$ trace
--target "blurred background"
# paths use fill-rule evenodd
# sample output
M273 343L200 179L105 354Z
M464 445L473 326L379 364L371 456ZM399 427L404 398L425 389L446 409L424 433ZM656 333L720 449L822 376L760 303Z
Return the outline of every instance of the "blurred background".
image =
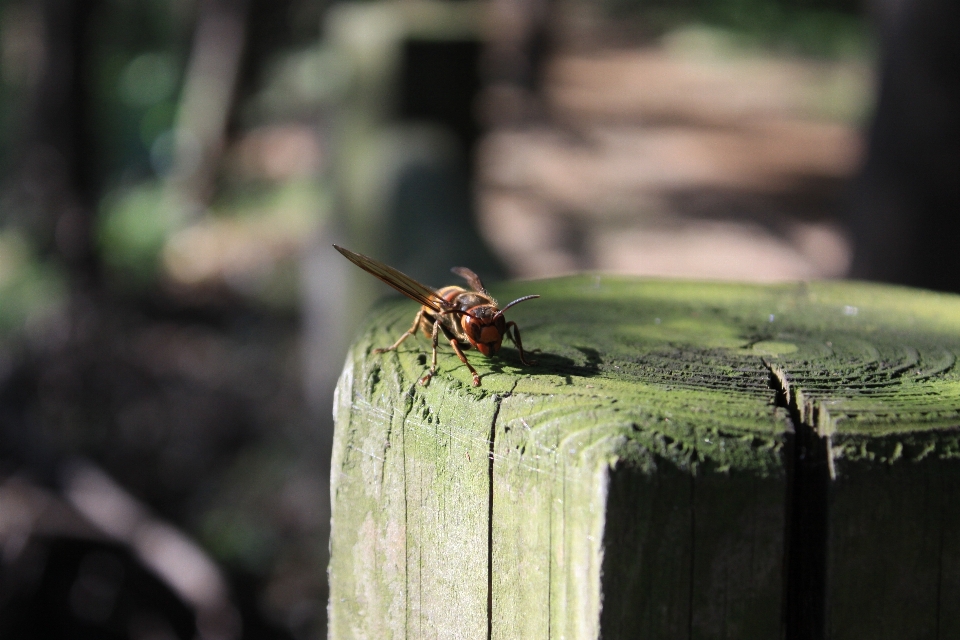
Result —
M655 276L771 281L853 277L960 291L960 72L960 5L948 0L471 0L0 0L0 637L121 638L324 638L332 393L354 327L384 289L329 248L333 241L384 260L435 287L452 283L449 267L463 263L488 280L543 277L588 270Z

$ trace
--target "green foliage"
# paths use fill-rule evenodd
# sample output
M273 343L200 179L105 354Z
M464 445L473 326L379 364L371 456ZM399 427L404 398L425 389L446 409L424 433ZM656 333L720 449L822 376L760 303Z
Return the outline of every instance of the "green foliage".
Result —
M65 283L63 275L59 269L48 261L41 261L33 252L25 240L14 231L0 232L0 338L21 331L25 326L42 322L60 310L65 302Z
M93 107L92 116L97 133L96 137L99 167L104 185L132 175L149 175L151 171L151 152L156 139L172 126L193 25L183 7L155 0L133 3L110 0L100 5L89 49L89 91Z
M117 191L103 201L100 214L98 239L104 263L120 281L129 284L146 284L155 280L158 272L160 252L171 233L182 226L185 221L185 211L165 196L162 186L147 183L125 191Z
M646 29L662 35L691 24L699 24L728 32L730 37L742 47L763 49L786 54L794 54L831 59L864 58L871 55L873 47L864 19L859 14L859 7L843 2L798 3L780 0L691 0L684 2L671 2L660 0L605 0L603 7L611 16L635 18L643 23Z

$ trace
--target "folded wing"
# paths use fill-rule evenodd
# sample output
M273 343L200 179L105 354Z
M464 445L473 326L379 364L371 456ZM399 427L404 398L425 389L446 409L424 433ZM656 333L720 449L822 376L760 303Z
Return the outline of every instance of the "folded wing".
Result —
M333 245L339 252L355 264L406 296L437 312L444 312L449 310L450 306L435 290L420 283L403 273L383 263L358 253L353 252L337 245Z

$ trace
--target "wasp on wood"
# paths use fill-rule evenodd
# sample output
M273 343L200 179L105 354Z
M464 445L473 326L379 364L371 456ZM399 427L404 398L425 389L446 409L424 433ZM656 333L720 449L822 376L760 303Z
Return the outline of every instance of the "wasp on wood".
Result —
M523 365L536 364L526 359L517 323L506 321L502 313L520 302L540 297L539 295L529 295L514 300L501 309L495 299L487 292L480 279L471 269L456 266L451 271L465 279L471 289L450 285L435 291L390 266L337 245L332 245L343 255L355 264L403 294L422 305L411 327L390 347L374 349L374 353L381 353L397 349L400 344L420 328L426 336L432 339L432 366L418 381L425 386L436 372L438 339L441 333L448 340L461 361L466 365L473 377L473 386L480 386L480 376L462 352L472 346L487 358L497 353L505 335L516 345Z

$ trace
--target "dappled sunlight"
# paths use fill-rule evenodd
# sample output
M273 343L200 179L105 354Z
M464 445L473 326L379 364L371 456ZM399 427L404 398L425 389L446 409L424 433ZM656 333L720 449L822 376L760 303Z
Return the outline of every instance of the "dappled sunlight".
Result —
M161 255L164 272L178 284L190 286L220 282L232 286L242 293L254 294L280 266L296 264L300 254L313 239L323 214L319 209L323 195L309 185L290 185L284 190L280 190L259 207L245 205L241 210L226 206L223 216L208 216L173 233L164 244Z
M480 154L480 225L486 237L518 275L538 277L585 269L645 275L766 281L843 277L850 266L852 250L840 217L848 183L861 164L864 145L859 127L871 107L872 70L866 59L856 57L822 60L771 53L744 46L723 31L692 27L665 35L658 45L561 53L549 64L544 95L549 118L532 126L495 129L485 137Z
M816 234L815 244L808 254L790 242L786 241L755 225L724 222L695 222L678 228L652 228L610 231L596 235L589 251L598 270L613 273L686 278L700 278L762 282L839 277L845 273L850 261L849 244L838 230L824 225L797 230L801 234Z

